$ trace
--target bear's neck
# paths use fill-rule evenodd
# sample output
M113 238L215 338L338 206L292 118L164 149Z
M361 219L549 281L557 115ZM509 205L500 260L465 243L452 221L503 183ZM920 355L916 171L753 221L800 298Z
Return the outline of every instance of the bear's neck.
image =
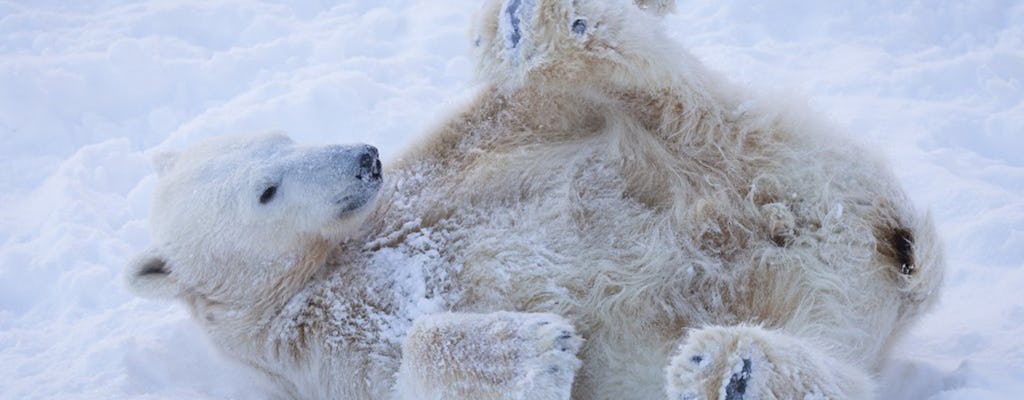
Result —
M282 273L260 284L254 285L251 291L242 299L222 298L196 293L188 293L183 297L195 319L201 323L211 338L221 346L230 355L252 364L262 363L267 357L272 357L274 339L270 334L272 325L290 299L300 292L310 279L324 266L325 262L335 245L327 240L318 239L312 241L306 248L290 255L285 255L271 262L281 264L275 266Z

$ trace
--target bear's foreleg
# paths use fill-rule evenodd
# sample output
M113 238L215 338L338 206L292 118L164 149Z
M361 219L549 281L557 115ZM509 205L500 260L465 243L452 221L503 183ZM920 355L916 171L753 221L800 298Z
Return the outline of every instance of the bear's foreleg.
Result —
M830 356L813 344L784 332L749 326L712 326L690 332L667 368L667 392L670 400L752 400L789 399L869 399L873 397L873 382L866 371Z
M446 313L420 317L415 321L404 342L397 390L399 399L475 399L479 400L502 399L568 400L575 373L581 364L576 354L583 342L571 324L563 318L554 314L499 312L487 314Z

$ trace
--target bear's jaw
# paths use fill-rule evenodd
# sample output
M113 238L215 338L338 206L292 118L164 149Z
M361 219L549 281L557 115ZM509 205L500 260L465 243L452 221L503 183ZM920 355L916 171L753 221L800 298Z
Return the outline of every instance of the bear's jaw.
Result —
M318 268L324 264L330 249L337 241L318 232L313 232L259 241L257 246L223 246L205 251L193 250L204 243L181 243L169 246L173 252L190 255L170 260L170 268L189 292L218 303L238 305L243 307L267 299L268 293L278 291L283 280L313 268Z

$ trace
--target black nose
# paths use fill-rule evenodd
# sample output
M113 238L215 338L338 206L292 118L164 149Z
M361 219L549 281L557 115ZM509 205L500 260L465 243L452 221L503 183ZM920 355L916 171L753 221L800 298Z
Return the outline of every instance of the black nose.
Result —
M359 162L357 178L363 180L380 180L382 177L382 165L379 159L377 150L375 147L367 145L359 156Z

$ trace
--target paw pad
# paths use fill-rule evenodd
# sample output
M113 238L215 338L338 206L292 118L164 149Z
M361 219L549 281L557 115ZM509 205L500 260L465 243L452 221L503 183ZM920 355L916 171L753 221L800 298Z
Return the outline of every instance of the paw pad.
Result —
M517 47L521 38L522 34L520 25L521 21L519 10L521 4L521 0L511 0L505 10L508 16L511 27L511 31L509 34L510 47L515 48Z
M743 400L747 386L747 382L751 375L751 360L744 358L742 361L742 366L740 371L732 375L729 382L726 387L726 400Z

